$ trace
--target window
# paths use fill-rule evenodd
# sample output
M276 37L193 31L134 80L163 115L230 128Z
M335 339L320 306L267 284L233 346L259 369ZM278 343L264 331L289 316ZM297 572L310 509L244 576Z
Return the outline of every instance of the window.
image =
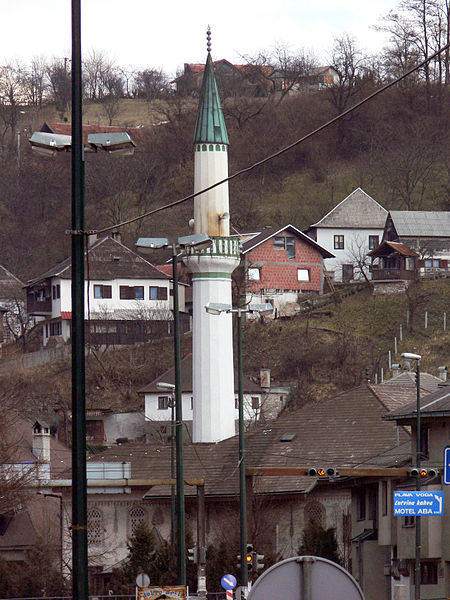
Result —
M354 268L352 264L343 264L342 267L342 280L345 282L351 281L353 279L354 275Z
M168 296L167 295L167 288L165 287L150 286L149 291L149 299L152 300L167 300Z
M366 516L366 500L365 489L362 488L357 491L357 510L358 520L365 520Z
M298 267L297 272L298 281L304 281L309 282L310 280L310 273L309 269L299 268Z
M439 259L425 259L424 263L426 268L439 268L440 264Z
M94 285L94 298L99 299L111 299L112 297L112 286L110 285Z
M429 427L425 426L421 426L420 432L421 434L420 444L421 458L425 460L429 459Z
M193 398L191 395L190 400L190 410L193 410L194 400L193 402Z
M235 398L235 409L239 409L239 399L237 395Z
M137 300L144 299L144 286L120 286L120 299L133 300Z
M413 527L415 523L415 517L413 516L408 515L403 518L403 527Z
M140 506L135 506L130 509L129 514L129 531L132 536L136 531L140 525L146 522L146 513L144 509Z
M252 409L255 410L259 409L260 407L260 398L258 397L251 397L251 401Z
M60 321L56 322L51 322L50 325L50 336L58 336L62 335L62 323L63 322Z
M274 249L286 249L287 253L287 259L295 259L295 238L291 237L277 236L273 238L273 245Z
M379 236L377 235L369 235L369 249L371 250L377 248L379 244Z
M312 522L324 527L326 523L326 510L324 505L317 501L309 501L304 508L304 521L305 525Z
M290 237L288 237L284 239L286 239L286 243L287 257L289 259L295 259L295 239Z
M421 585L436 585L438 582L438 563L435 561L431 561L421 560Z
M344 249L344 235L334 235L334 249Z
M158 410L164 410L168 408L169 406L169 397L167 396L159 396L158 399Z
M248 279L251 280L259 281L261 279L260 268L259 268L252 267L248 269Z
M381 497L382 511L382 515L385 516L388 514L388 484L387 480L383 480L381 483Z
M91 508L87 514L87 536L89 544L98 545L103 542L103 535L104 531L103 522L103 514L99 509L95 508Z
M59 299L60 297L60 284L55 284L57 285L52 286L52 299Z

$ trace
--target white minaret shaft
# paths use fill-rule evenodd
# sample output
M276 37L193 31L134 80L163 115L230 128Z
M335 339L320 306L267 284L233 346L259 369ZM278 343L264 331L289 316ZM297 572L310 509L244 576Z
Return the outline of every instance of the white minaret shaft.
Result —
M214 241L210 250L189 257L185 260L193 276L193 442L216 442L235 435L234 371L233 358L232 314L211 315L206 312L205 307L209 302L232 305L231 274L239 263L239 241L229 237L229 209L228 182L194 198L195 233L207 233ZM217 86L212 59L208 47L208 54L201 91L194 138L195 166L194 190L198 191L226 178L228 174L228 138Z

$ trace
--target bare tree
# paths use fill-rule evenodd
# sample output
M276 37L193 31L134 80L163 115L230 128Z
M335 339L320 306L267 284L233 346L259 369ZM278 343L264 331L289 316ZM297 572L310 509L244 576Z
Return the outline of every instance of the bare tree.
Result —
M47 75L51 97L60 116L60 118L63 118L68 108L70 102L71 86L71 75L69 63L69 59L67 57L60 59L54 58L47 68Z
M37 56L33 58L29 67L25 69L22 75L22 84L24 93L27 103L35 106L40 109L43 103L46 91L49 85L47 78L48 70L48 66L44 57Z
M23 67L17 63L10 63L0 68L0 141L2 154L6 150L7 146L14 142L20 115L20 109L25 100L24 96L22 83Z

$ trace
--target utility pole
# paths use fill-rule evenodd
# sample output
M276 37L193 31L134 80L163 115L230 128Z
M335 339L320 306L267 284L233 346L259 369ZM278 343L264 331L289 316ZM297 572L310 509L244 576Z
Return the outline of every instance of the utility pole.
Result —
M205 513L205 496L204 485L197 485L197 587L197 593L200 598L206 599L207 592L206 583L206 542Z

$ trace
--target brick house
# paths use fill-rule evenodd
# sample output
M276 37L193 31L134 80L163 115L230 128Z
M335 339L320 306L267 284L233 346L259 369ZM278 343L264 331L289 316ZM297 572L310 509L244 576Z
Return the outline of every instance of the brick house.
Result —
M236 277L235 282L241 296L245 297L246 302L271 302L279 314L289 310L288 305L294 306L297 302L299 294L310 293L318 294L323 292L324 259L334 257L331 253L291 224L279 228L269 227L258 233L249 234L242 236L242 255L241 264Z

